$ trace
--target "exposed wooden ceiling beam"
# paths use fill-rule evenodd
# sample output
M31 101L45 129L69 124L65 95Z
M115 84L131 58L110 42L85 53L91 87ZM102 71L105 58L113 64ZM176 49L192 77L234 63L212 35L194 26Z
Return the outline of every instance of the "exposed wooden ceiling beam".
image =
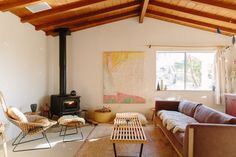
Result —
M66 12L70 11L74 9L79 9L83 7L84 7L101 2L105 1L107 0L84 0L80 1L77 1L60 6L56 7L52 9L40 12L24 17L21 18L21 22L28 22L35 21L39 19L47 17L56 15L65 13Z
M143 23L146 12L149 2L149 0L143 0L143 3L140 16L139 21L139 23Z
M126 14L128 13L122 15L121 17L121 14L119 18L119 16L110 18L111 19L103 19L99 22L88 24L86 24L82 26L76 28L76 27L71 29L72 31L72 32L85 29L90 28L92 27L101 25L113 22L118 21L129 18L133 17L138 16L138 12L132 12L134 13L130 13Z
M150 5L157 6L165 8L174 10L182 12L203 17L205 17L217 20L231 23L236 24L236 19L231 18L223 16L218 15L205 12L192 9L190 9L185 7L169 4L171 3L166 3L159 1L151 0L150 3Z
M0 5L0 11L4 11L2 12L8 11L12 9L17 7L21 7L31 4L39 2L41 0L20 0L17 2L9 2L5 4Z
M192 1L204 4L206 4L219 7L222 8L233 10L235 11L236 9L236 4L235 3L233 4L224 2L221 0L222 1L214 0L192 0Z
M223 31L234 33L236 33L236 29L234 29L226 27L220 26L213 24L204 22L191 19L187 18L174 15L161 12L148 9L147 12L148 13L159 16L167 18L176 20L190 23L202 26L211 28L216 30L218 28Z
M124 19L130 18L131 17L138 16L139 9L137 9L135 10L119 14L106 17L90 21L84 22L70 26L70 31L76 31L92 27L100 25L109 23L117 21ZM48 35L53 35L53 36L57 35L57 33L53 31L49 31L45 33Z
M64 19L62 19L47 23L36 26L36 30L40 30L42 29L47 31L51 29L54 29L55 27L59 27L72 24L77 22L82 21L86 19L97 17L102 15L126 9L135 8L140 6L140 2L136 1L135 1L127 3L123 4L122 4L115 6L103 9L96 11L91 12L84 14L71 17Z
M207 27L194 24L186 22L180 21L175 19L171 19L169 18L163 17L156 15L147 13L146 16L152 18L157 19L163 21L165 21L178 24L180 25L184 25L185 26L194 28L199 29L200 29L216 33L216 30L212 28ZM235 34L231 32L222 31L221 29L222 34L229 36L231 36Z

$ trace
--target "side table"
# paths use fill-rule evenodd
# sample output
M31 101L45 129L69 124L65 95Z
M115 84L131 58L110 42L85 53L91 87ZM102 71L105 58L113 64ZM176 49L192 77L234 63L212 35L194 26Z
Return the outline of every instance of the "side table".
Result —
M30 112L26 112L23 114L28 115L40 115L42 113L39 111L34 112L28 111Z
M3 143L3 147L4 157L7 157L7 148L6 144L5 133L4 132L5 128L3 123L0 123L0 135L2 139Z
M156 112L155 114L156 110L155 108L151 108L152 114L152 119L151 120L153 121L155 117L155 116Z

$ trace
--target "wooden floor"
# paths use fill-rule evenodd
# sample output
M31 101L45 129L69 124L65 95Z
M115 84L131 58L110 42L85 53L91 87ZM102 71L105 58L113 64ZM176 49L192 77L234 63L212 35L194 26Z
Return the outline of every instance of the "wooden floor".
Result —
M83 144L77 152L75 156L76 157L113 157L114 155L112 144L110 140L110 134L112 129L112 125L100 125L102 126L97 126L94 130L89 136L87 141ZM143 128L146 135L148 142L148 143L144 145L143 152L143 157L178 157L177 153L174 150L169 142L165 137L160 128L156 127L156 129L153 125L149 125ZM117 154L120 156L138 156L140 148L140 144L118 144L116 145L117 149Z

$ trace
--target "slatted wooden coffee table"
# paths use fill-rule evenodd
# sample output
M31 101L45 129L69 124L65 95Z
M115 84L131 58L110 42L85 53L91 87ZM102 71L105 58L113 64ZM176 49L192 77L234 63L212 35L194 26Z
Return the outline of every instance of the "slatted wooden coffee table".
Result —
M142 126L140 120L139 122L138 116L137 114L127 113L117 113L114 122L114 127L110 138L111 142L112 140L115 157L117 157L116 149L115 144L117 143L122 144L141 144L141 146L139 156L140 157L142 156L143 144L147 142L145 134Z

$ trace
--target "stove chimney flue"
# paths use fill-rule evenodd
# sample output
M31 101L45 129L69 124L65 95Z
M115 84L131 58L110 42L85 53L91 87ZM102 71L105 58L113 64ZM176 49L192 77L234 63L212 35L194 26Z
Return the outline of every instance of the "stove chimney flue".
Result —
M60 93L59 93L61 96L65 96L66 94L66 36L70 33L68 28L61 28L54 30L59 33L59 69L60 75L59 79L60 85Z
M69 29L65 28L60 28L55 30L55 32L57 32L59 36L59 68L60 76L59 80L60 86L60 93L55 95L51 95L51 100L50 111L50 115L52 119L53 115L56 115L60 117L67 114L78 114L80 111L80 96L76 96L76 93L69 95L71 94L66 94L66 36L69 35L70 35L70 33Z

